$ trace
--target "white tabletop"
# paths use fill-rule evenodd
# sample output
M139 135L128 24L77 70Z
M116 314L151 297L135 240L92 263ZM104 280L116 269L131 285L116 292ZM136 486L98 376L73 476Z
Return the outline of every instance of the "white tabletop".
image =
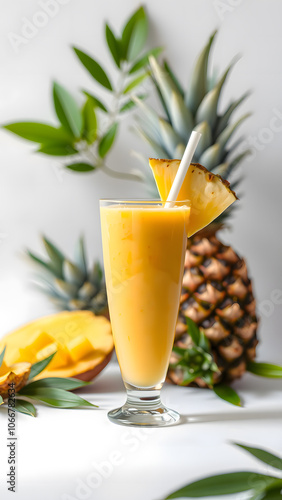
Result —
M230 441L237 441L271 449L282 454L282 380L265 380L248 374L234 385L244 399L244 408L237 408L220 400L209 390L187 388L165 385L162 391L162 398L165 404L179 411L182 416L182 423L171 427L146 429L120 426L110 423L107 417L107 411L122 404L126 398L117 362L111 362L101 375L88 388L79 391L80 395L99 405L99 409L63 410L38 406L38 417L34 418L17 414L17 491L15 496L21 500L114 500L161 500L171 492L202 476L228 471L243 470L253 470L270 473L269 468L258 462L239 449L231 445ZM5 483L7 470L7 416L4 410L0 411L0 482L1 500L11 499ZM241 494L232 498L246 498Z

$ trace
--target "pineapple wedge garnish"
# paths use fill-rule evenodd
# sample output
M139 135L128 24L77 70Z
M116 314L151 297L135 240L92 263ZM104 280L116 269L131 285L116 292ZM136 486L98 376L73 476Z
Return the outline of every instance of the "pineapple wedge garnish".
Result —
M191 209L187 235L189 237L202 229L213 221L237 199L236 194L231 189L228 182L219 176L209 172L206 168L199 164L192 163L189 167L178 196L177 201L191 200ZM150 157L149 161L161 198L164 202L167 198L178 169L180 164L180 160L154 159Z

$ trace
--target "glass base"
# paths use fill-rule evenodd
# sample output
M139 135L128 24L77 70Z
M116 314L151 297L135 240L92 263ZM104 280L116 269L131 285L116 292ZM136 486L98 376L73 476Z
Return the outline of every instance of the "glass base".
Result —
M160 397L160 390L155 388L149 389L139 389L126 383L125 384L127 391L127 401L121 408L115 409L108 413L108 417L111 422L122 425L154 427L174 425L180 420L180 416L176 411L166 408L162 403Z

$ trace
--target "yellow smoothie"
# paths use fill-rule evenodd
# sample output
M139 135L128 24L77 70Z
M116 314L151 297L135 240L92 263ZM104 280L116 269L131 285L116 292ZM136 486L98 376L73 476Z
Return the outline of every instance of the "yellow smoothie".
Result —
M110 315L117 356L124 381L134 386L145 388L156 386L164 381L166 374L173 343L178 312L182 281L185 251L187 240L187 230L190 210L188 206L165 208L161 206L113 205L101 207L101 219L105 272Z

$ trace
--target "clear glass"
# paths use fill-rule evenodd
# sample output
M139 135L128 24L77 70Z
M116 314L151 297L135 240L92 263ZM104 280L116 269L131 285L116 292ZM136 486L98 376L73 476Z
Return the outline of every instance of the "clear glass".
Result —
M179 414L163 405L160 398L160 391L165 379L173 344L181 291L190 207L190 202L171 202L167 208L160 200L142 201L100 200L100 212L105 272L109 309L116 351L127 394L127 401L122 407L109 412L108 416L111 421L121 424L149 426L162 426L174 424L179 420Z

